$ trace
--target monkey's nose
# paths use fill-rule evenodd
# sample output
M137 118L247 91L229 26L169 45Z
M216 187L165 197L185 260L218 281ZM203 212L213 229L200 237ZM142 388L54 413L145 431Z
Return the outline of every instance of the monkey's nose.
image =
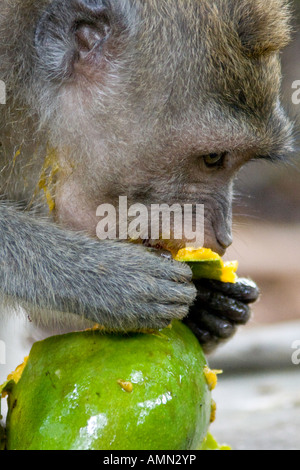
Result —
M233 241L232 235L228 233L225 233L220 236L221 235L217 235L217 241L220 246L225 250L230 246L232 245Z
M209 248L213 251L222 256L224 255L227 249L233 242L233 240L231 234L225 233L221 235L218 235L212 239L211 240L209 236L209 239L205 240L204 248Z

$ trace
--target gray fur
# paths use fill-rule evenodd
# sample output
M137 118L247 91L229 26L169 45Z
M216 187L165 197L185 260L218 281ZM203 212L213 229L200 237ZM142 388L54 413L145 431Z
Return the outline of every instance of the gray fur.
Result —
M187 314L189 305L193 302L195 295L195 287L190 283L191 273L187 266L158 257L142 247L109 241L101 243L75 233L65 231L47 223L33 220L9 207L2 206L0 223L1 239L0 243L2 260L0 274L1 291L6 296L15 300L29 312L36 322L51 323L51 311L58 311L65 314L77 314L112 330L135 330L141 328L165 327L173 318L182 318ZM66 322L67 318L62 318L60 322Z
M195 298L190 269L155 255L144 247L115 242L99 242L95 240L95 210L100 203L116 203L119 195L127 195L129 204L141 202L147 205L155 203L206 204L205 245L222 254L231 242L231 212L233 180L241 166L251 159L266 156L274 160L292 149L292 127L279 103L280 79L279 51L290 41L289 12L286 0L177 0L1 0L0 19L0 77L7 85L8 95L7 106L0 106L0 153L1 163L0 186L3 199L23 205L25 213L4 202L0 207L0 289L4 297L25 307L37 322L68 321L69 315L76 314L111 329L123 330L165 326L172 318L184 318ZM52 150L56 153L58 170L49 190L55 202L55 211L48 217L42 191L37 191L45 158ZM228 152L223 169L209 169L204 165L203 154ZM92 45L93 31L97 29L104 34L101 48L86 52L84 41ZM107 13L104 21L100 11L102 6ZM76 34L81 34L83 45L79 45ZM106 35L106 22L111 26Z

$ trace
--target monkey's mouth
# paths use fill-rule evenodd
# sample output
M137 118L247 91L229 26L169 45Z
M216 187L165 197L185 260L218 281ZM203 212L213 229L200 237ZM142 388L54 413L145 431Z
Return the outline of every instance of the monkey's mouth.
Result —
M175 255L176 255L180 249L185 247L185 245L184 241L178 240L170 240L144 239L141 241L144 247L155 249L159 251L172 253L170 254Z

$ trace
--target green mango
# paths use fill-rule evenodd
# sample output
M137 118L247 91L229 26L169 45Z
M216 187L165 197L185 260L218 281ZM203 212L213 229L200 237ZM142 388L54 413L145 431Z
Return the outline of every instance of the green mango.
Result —
M174 255L174 259L178 261L187 263L191 268L193 275L193 280L206 279L212 279L227 283L235 283L237 279L236 272L238 268L238 262L234 261L224 262L221 257L210 249L204 248L195 249L197 248L186 247L180 250Z
M9 409L6 428L6 446L8 450L192 450L199 449L207 434L211 416L211 391L206 378L207 362L198 341L189 329L180 322L173 322L172 327L156 332L121 335L108 335L98 330L93 330L52 337L34 344L20 380L16 383L10 379L7 388Z

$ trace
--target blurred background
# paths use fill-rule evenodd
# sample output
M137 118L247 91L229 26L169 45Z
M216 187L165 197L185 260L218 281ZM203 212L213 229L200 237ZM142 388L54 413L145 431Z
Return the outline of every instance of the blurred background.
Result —
M298 340L300 350L300 155L300 148L292 161L277 165L261 162L247 165L240 174L236 186L234 229L234 243L227 255L227 259L238 259L240 264L239 275L253 278L261 288L261 299L253 308L253 317L250 325L242 329L233 341L221 348L210 359L210 366L225 370L214 396L218 406L217 420L211 429L217 438L228 443L235 449L300 449L300 366L292 362L293 347ZM293 104L292 96L295 91L292 86L295 81L300 81L300 0L294 0L294 29L293 42L282 54L283 74L283 103L288 114L300 124L300 105Z

